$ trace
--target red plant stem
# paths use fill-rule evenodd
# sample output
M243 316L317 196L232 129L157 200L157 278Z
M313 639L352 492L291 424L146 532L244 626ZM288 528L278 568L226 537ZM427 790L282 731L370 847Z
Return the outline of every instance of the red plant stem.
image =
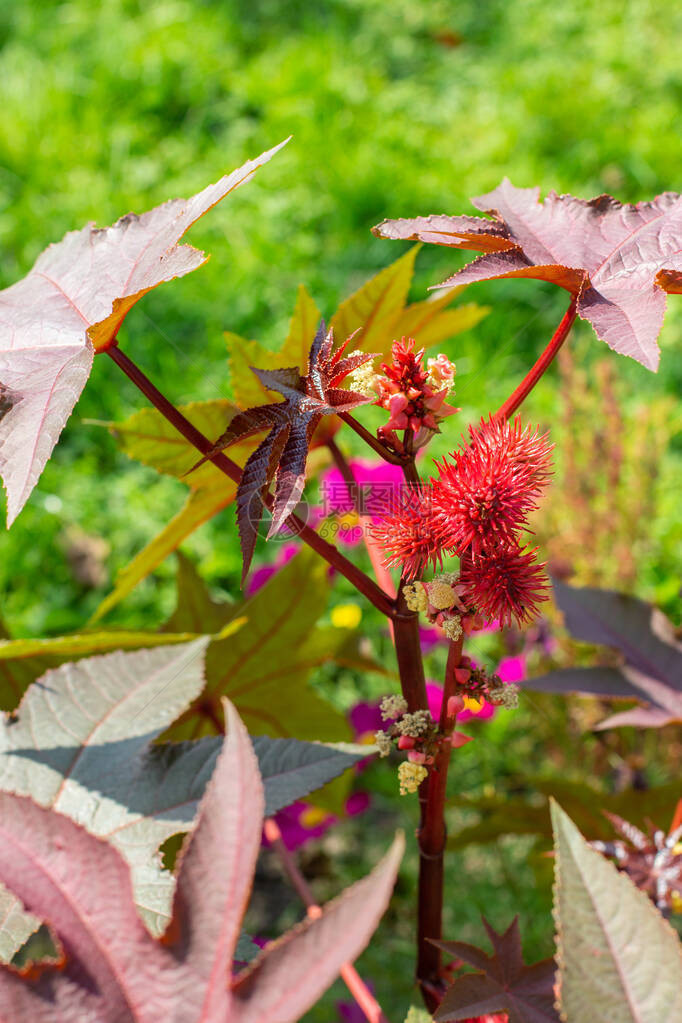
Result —
M544 351L519 385L509 397L500 407L495 414L495 418L502 418L509 419L519 407L537 383L549 366L565 340L577 315L577 297L573 297L572 301Z
M398 465L402 465L404 461L404 456L390 450L383 443L361 424L357 421L347 412L341 412L337 415L349 426L377 453L386 461L392 464Z
M322 915L322 910L316 902L309 886L291 853L283 842L278 824L273 818L267 818L264 823L264 835L277 854L292 885L307 909L308 915L313 919ZM341 975L351 994L362 1011L369 1023L388 1023L380 1006L352 964L348 963L341 968Z
M314 550L343 575L380 611L391 618L396 612L395 602L374 581L335 548L293 513L286 521L293 533ZM214 444L203 434L159 391L139 368L117 345L113 344L106 352L110 357L167 420L202 454L209 454ZM211 456L211 461L237 485L241 479L241 468L221 451ZM272 499L266 498L266 506L271 507Z
M446 831L444 815L448 769L452 751L450 737L455 725L455 718L448 715L448 699L455 694L457 685L454 673L461 661L463 642L461 638L450 643L439 723L439 729L443 736L435 761L422 787L426 788L425 800L422 804L422 823L418 835L420 855L418 898L418 948L417 977L427 1009L432 1013L437 1009L445 987L441 974L441 952L430 940L442 939L443 861L446 839Z
M408 711L411 713L428 707L425 678L419 633L419 623L418 614L409 610L405 601L404 590L406 583L403 577L400 582L397 599L397 614L393 617L394 639L402 693L408 705Z

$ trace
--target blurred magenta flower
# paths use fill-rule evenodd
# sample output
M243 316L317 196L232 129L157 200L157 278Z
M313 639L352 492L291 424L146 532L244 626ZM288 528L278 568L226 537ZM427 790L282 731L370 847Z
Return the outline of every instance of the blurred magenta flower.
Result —
M349 463L362 492L363 500L363 512L374 522L379 520L382 507L391 502L397 490L405 485L401 468L381 461L377 462L358 459ZM352 546L360 542L362 538L362 531L353 501L340 471L333 466L323 474L320 480L320 492L325 516L336 516L338 531L335 537L342 543Z
M447 640L447 638L440 628L430 625L420 625L419 630L420 642L423 653L428 653L437 645Z
M270 563L256 568L249 576L246 583L245 591L248 597L256 592L290 560L299 550L299 545L292 542L287 542L281 547L274 561Z
M359 701L348 711L348 718L354 733L354 741L358 743L373 743L376 731L383 728L384 722L381 715L379 701L373 702Z
M501 660L498 665L496 671L502 681L509 684L518 683L524 680L526 676L526 666L524 654L506 657Z

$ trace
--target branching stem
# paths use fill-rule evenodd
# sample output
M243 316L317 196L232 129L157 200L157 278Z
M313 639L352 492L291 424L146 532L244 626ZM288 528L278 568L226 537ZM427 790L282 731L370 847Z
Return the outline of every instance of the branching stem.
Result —
M331 565L347 578L378 610L390 617L396 614L396 603L368 576L350 561L333 545L327 542L297 516L293 514L285 521L292 532L324 558ZM138 367L115 343L106 352L164 417L202 454L209 454L214 443L198 430L155 386ZM211 462L234 482L238 484L241 478L241 468L223 453L219 452L211 456ZM266 505L270 508L271 500L266 499Z
M562 319L544 351L519 385L497 411L494 417L509 419L519 407L540 379L551 363L564 342L577 315L577 297L574 297Z
M392 451L360 423L356 420L347 412L341 412L337 415L349 426L384 460L392 464L401 465L405 462L405 457L398 453Z

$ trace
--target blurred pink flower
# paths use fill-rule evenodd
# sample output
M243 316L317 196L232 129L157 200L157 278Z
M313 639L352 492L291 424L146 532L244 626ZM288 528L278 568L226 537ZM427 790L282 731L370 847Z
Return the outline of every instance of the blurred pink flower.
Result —
M428 653L438 644L444 642L446 638L442 630L435 626L424 626L420 625L419 632L421 648L424 653Z
M350 461L350 466L363 493L363 510L373 522L378 521L383 506L394 503L395 493L405 484L401 468L383 461L377 462L358 459ZM328 516L336 516L340 523L336 537L340 542L350 546L356 545L361 539L361 531L358 523L354 516L355 506L342 475L337 468L331 467L320 478L320 490L324 513Z
M496 671L502 681L508 684L522 682L526 676L526 671L525 656L521 655L505 657L498 664Z
M284 544L280 549L274 561L269 564L263 565L253 571L248 577L245 590L247 596L251 596L256 592L273 576L296 554L300 546L296 543L290 542Z

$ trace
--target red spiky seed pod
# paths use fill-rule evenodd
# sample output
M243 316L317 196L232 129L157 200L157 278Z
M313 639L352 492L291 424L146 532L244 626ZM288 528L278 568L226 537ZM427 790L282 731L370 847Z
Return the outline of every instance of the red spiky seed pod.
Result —
M434 507L441 519L443 546L462 555L468 549L476 559L484 547L507 547L515 545L518 533L527 527L529 513L537 507L539 493L548 482L551 471L550 447L546 437L528 427L523 431L518 417L513 424L492 418L487 422L483 420L478 428L470 427L471 442L437 465L440 479L433 483Z
M437 517L433 513L430 487L403 487L383 516L371 529L372 536L386 554L385 563L388 567L401 567L405 580L410 581L423 573L429 563L435 568L442 565L442 548Z
M476 559L469 556L464 557L461 563L460 584L464 589L464 599L476 607L478 611L490 620L498 619L502 627L511 625L514 618L520 626L538 615L538 604L547 598L549 585L543 566L535 561L536 550L523 551L515 545L490 551L483 550Z

